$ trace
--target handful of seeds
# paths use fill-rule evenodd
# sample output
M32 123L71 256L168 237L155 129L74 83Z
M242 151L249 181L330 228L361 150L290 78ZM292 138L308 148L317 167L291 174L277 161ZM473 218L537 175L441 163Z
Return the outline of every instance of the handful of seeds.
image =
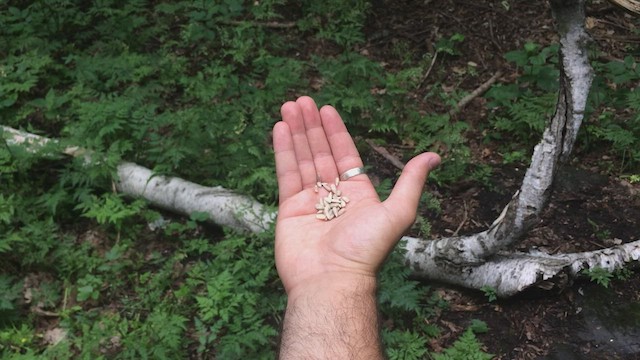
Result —
M340 182L339 178L336 178L334 184L327 183L318 181L313 189L317 194L321 188L327 191L328 195L325 197L320 198L319 202L314 206L317 211L316 218L322 220L328 221L338 217L346 212L345 208L350 200L347 196L342 196L342 192L337 188Z

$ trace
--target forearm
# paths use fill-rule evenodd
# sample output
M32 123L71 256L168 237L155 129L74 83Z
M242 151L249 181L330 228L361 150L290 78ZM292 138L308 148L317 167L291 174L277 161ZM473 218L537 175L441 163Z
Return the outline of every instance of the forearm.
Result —
M343 282L323 279L322 283L316 282L299 291L293 291L289 296L282 335L280 353L280 359L383 359L379 336L379 330L375 292L377 284L373 278L363 277L354 282Z

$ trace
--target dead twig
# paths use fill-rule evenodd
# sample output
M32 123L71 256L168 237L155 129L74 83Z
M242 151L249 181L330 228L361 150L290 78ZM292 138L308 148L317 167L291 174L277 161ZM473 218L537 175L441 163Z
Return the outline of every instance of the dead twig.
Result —
M451 116L458 112L475 98L479 96L485 92L497 81L499 77L501 77L503 73L501 71L497 71L491 78L477 88L471 93L460 100L454 108L450 110L448 114Z
M468 208L467 204L465 200L463 200L464 210L463 219L457 228L452 235L453 237L457 236L459 232L464 225L467 221L468 217Z
M60 317L60 314L61 313L44 310L38 307L33 307L29 310L31 310L31 312L39 316L46 317Z
M375 144L372 140L366 138L365 142L369 145L377 152L386 159L393 165L399 169L401 170L404 168L405 164L395 156L390 153L387 149L381 146Z
M428 69L427 70L420 82L416 88L419 89L426 81L430 73L433 68L437 58L439 52L437 51L435 51Z

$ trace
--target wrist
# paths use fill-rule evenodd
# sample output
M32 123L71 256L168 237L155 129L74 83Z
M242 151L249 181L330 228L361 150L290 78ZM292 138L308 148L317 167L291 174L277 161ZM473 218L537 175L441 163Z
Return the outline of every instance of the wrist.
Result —
M350 274L325 274L321 278L312 279L291 289L288 293L288 299L282 333L280 359L297 359L301 358L318 359L383 359L379 336L379 328L376 301L376 279L372 276L347 276Z
M286 289L289 304L300 298L316 298L320 301L324 301L328 298L338 295L343 297L351 295L356 296L370 296L375 297L377 286L377 280L376 275L344 273L339 272L319 275L309 278L307 278L302 282Z

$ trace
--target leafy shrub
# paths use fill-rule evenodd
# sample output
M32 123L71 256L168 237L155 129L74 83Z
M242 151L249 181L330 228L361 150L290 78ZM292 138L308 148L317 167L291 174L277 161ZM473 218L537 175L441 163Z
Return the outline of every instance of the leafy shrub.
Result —
M492 130L489 137L495 139L502 139L507 136L517 142L507 141L505 152L510 153L521 150L523 146L530 148L539 140L546 121L552 116L557 96L558 80L557 61L557 44L543 48L533 43L527 43L522 50L516 50L506 54L505 58L516 65L521 74L514 84L500 84L491 88L485 96L489 101L488 106L494 110L491 119ZM640 67L632 56L627 56L622 62L614 60L606 62L598 60L592 62L596 75L589 96L583 130L577 140L577 145L587 150L595 149L607 151L618 158L620 173L636 169L639 164L640 134L640 93L637 85L640 80Z
M554 45L540 49L539 45L532 43L527 43L522 50L511 51L504 55L506 59L515 64L520 74L515 84L498 84L489 89L485 96L489 101L488 106L495 113L490 122L494 129L489 136L495 139L501 139L505 136L515 137L516 142L507 141L507 146L514 146L519 147L518 142L530 147L539 140L546 122L553 113L555 106L558 85L557 54L558 46ZM509 151L518 150L514 148Z
M440 354L434 354L434 360L463 360L461 359L470 360L490 360L494 358L494 355L486 353L482 350L481 346L471 329L467 329L459 339L454 342L453 346L445 350Z

